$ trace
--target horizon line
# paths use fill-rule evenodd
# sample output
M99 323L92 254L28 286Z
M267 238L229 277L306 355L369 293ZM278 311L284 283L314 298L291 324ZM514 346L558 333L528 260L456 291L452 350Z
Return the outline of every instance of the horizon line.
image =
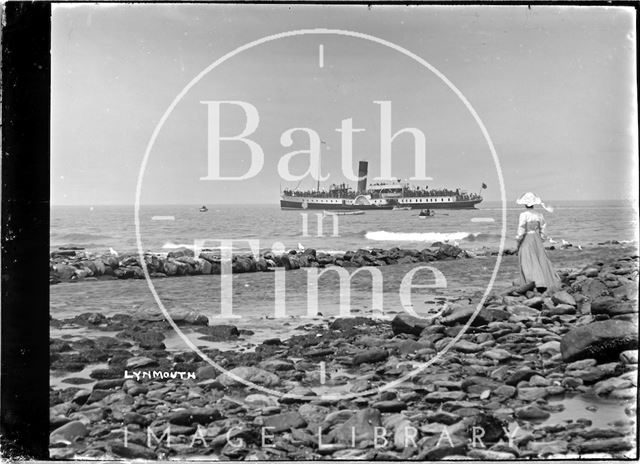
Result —
M547 200L548 203L571 202L621 202L638 203L639 198L606 198L602 199L570 199L554 200L556 199ZM58 207L62 206L75 207L119 206L134 207L135 203L54 203L50 203L50 207ZM270 205L275 206L279 206L279 202L260 202L226 203L217 203L204 203L207 206L224 206L261 205L265 206ZM144 203L139 205L142 207L149 206L202 206L203 203ZM484 200L484 202L501 202L501 200Z

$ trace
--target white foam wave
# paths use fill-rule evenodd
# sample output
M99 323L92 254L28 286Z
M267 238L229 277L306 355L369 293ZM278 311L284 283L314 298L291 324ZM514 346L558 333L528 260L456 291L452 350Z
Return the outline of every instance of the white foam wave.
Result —
M175 244L171 242L167 242L161 247L164 249L173 249L184 248L193 250L195 245L191 244Z
M451 233L433 232L420 232L412 233L379 231L375 231L371 232L367 232L365 236L368 240L383 241L398 241L421 242L432 242L439 241L443 242L453 240L462 240L471 236L477 236L477 234L466 232L455 232Z
M184 248L186 249L195 250L195 244L175 244L171 242L167 242L161 247L164 249L170 249L168 250ZM205 246L199 249L203 250L201 251L212 250L229 249L233 250L236 249L241 250L242 248L227 247L215 246L216 247L209 246Z

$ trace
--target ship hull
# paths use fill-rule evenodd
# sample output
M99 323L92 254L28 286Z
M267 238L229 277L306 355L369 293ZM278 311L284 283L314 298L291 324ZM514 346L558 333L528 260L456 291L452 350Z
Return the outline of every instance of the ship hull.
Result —
M333 200L322 199L318 201L314 198L304 198L286 197L281 199L280 204L282 210L336 210L340 211L351 210L391 210L397 206L408 207L412 209L475 209L475 205L482 203L482 198L466 200L456 200L437 202L433 202L425 200L421 201L413 201L416 199L398 199L396 203L386 202L380 202L373 204L358 204L344 200L337 199ZM333 204L327 201L335 201Z

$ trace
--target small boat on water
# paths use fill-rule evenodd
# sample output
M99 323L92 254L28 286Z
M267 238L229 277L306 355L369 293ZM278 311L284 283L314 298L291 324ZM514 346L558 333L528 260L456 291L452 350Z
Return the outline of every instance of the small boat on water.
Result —
M419 218L424 219L435 216L435 212L431 210L427 209L425 210L421 210L421 211L418 216Z
M203 205L199 210L199 212L207 212L208 210L208 208L207 207Z
M398 211L411 210L411 207L406 206L406 207L399 206L395 206L391 209L394 211Z
M323 213L325 216L328 215L336 215L340 216L353 215L361 215L365 214L365 212L360 210L354 211L330 211L324 210Z

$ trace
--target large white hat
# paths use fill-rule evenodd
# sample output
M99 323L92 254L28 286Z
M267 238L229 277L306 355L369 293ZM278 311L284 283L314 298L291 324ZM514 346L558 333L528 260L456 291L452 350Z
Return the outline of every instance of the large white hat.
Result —
M542 204L542 200L532 192L527 192L519 198L516 202L517 204L522 205L531 206L538 205Z
M546 206L540 197L531 192L527 192L518 199L516 201L517 204L529 206L540 205L546 210L553 213L554 208L550 206Z

